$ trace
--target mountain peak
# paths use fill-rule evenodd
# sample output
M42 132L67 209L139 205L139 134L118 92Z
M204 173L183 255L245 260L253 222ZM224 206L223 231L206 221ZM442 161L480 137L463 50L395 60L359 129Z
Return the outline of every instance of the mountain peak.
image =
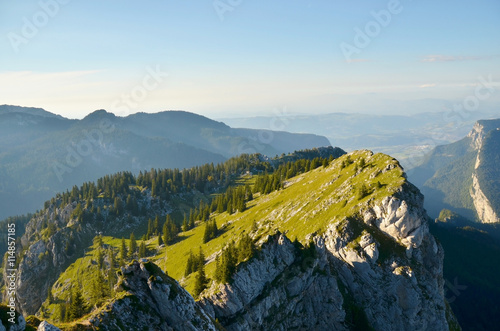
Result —
M500 119L491 119L489 120L480 120L475 123L472 130L468 135L468 137L472 138L471 145L474 149L479 150L482 145L484 137L491 131L500 128Z
M62 119L63 117L61 116L47 111L42 108L29 107L25 107L13 105L9 105L3 104L5 105L0 105L0 115L6 114L9 113L17 113L33 115L42 117L51 118L58 118Z
M93 112L84 117L82 121L92 120L99 119L109 118L110 119L115 119L116 117L116 115L103 109L98 109L100 110L96 110Z

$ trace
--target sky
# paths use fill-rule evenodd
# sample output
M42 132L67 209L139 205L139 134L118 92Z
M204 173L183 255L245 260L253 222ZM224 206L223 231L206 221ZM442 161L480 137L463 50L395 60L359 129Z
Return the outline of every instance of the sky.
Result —
M500 109L500 0L455 1L407 0L378 1L319 0L313 1L279 0L228 0L140 1L52 0L24 1L0 0L0 104L40 107L69 118L80 118L97 109L105 109L121 116L141 111L186 110L214 118L266 115L285 110L289 113L327 113L331 112L402 113L441 111L468 101L477 110Z

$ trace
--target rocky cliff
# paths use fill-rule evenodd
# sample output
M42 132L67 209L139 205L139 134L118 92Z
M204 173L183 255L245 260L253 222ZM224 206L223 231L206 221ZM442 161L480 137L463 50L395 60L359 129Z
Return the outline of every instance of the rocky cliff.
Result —
M213 331L217 330L214 322L186 291L173 279L169 277L154 264L144 259L140 262L135 261L119 271L120 278L117 286L118 298L103 307L88 320L89 324L101 330L159 330L163 331L176 330L200 330Z
M498 136L498 131L500 127L500 122L495 120L493 121L480 121L475 124L472 131L468 135L471 139L471 146L477 151L477 155L473 173L472 174L472 185L470 192L479 220L483 223L498 223L500 220L498 213L500 206L496 206L496 203L500 202L498 198L499 193L494 190L489 190L486 195L481 187L491 183L487 181L498 181L491 172L495 169L487 169L491 166L497 168L498 164L492 164L491 159L496 159L500 153L500 146L496 145L492 146L491 142Z
M231 284L214 285L206 292L201 304L212 317L217 319L229 330L269 329L276 330L300 329L307 330L341 330L373 328L377 330L439 330L460 329L444 297L442 271L444 254L442 248L429 233L426 214L422 206L423 198L416 188L409 184L394 196L383 199L381 203L364 209L360 217L347 219L330 224L324 233L309 236L316 253L306 258L284 235L279 233L266 239L258 256L240 268Z

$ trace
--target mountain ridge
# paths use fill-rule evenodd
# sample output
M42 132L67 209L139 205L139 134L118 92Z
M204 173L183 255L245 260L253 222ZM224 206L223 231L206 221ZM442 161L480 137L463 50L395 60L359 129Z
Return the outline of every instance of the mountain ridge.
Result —
M429 153L424 163L410 172L410 177L422 190L428 198L426 207L435 218L443 208L449 209L470 219L485 223L496 223L500 222L499 214L500 210L500 185L497 178L500 174L495 170L500 159L500 131L500 120L482 120L477 122L467 136L452 144L439 146Z
M201 303L196 304L200 313L209 316L208 325L220 326L232 330L244 330L262 327L275 330L285 330L289 328L313 328L329 331L333 325L342 330L371 327L376 329L397 330L404 328L446 330L450 328L459 329L443 295L442 261L444 252L428 231L427 218L422 206L422 197L418 190L408 182L398 161L382 154L360 151L310 165L309 171L284 180L283 187L265 194L259 193L256 179L254 188L255 196L242 211L213 213L220 234L204 243L200 241L210 221L197 221L197 226L180 235L179 240L162 247L157 245L155 237L145 241L149 259L123 266L118 276L117 299L113 299L105 314L92 315L77 323L109 329L128 319L122 304L113 304L124 295L136 297L134 305L149 306L152 298L168 306L181 295L175 289L175 281L150 271L141 276L144 271L155 267L149 263L157 264L170 277L176 278L192 294L201 270L182 277L189 249L200 245L206 254L203 263L207 276L212 279L211 285L201 292ZM58 214L60 226L48 241L55 243L52 237L72 227L86 233L86 222L94 223L96 214L87 214L89 204L80 203L84 211L81 221L77 216L79 208L75 201L64 211L57 211L54 205L35 218L29 228L43 224L44 214L51 220ZM231 239L240 247L247 233L256 247L255 255L241 260L228 283L215 281L216 265L231 246ZM65 245L62 241L55 250L46 248L42 239L28 247L20 269L20 281L34 284L25 277L40 265L57 263ZM80 275L79 265L91 266L83 270L88 281L97 270L99 249L117 250L120 240L102 237L102 244L94 238L94 244L89 253L79 259L68 274ZM63 302L71 285L61 278L51 289L54 297L43 310L54 315L57 302ZM128 210L108 225L116 228L115 223L136 227L134 220L127 221ZM170 202L151 205L150 209L163 207L163 213L170 214L176 198ZM150 203L153 188L148 183L141 195ZM158 312L167 315L154 324L163 331L169 328L160 322L168 320L168 311ZM188 329L193 318L185 318L176 329ZM87 298L92 284L82 282L80 287ZM19 297L23 298L34 290L20 286ZM92 205L103 209L97 199ZM42 292L47 293L45 286L38 285ZM127 284L145 284L138 288ZM40 235L45 236L48 230L44 229ZM103 265L108 265L110 260L106 258ZM241 177L248 182L252 177Z
M89 180L94 180L109 173L121 171L132 171L136 173L153 168L185 168L212 162L217 163L239 154L257 152L272 156L308 148L331 146L325 137L313 135L297 135L271 131L263 134L258 130L244 131L230 128L226 125L203 116L183 111L163 112L156 114L140 114L119 117L104 110L97 110L80 120L72 120L38 109L4 105L0 107L0 210L0 218L29 212L40 208L44 200L48 199L57 192L65 190Z

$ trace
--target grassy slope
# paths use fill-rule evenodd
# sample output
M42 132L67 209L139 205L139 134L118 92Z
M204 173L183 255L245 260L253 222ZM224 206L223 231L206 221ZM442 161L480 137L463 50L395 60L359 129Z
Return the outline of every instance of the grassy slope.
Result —
M395 192L405 181L402 170L395 159L383 154L373 154L368 151L359 151L341 157L326 168L320 167L310 172L298 176L289 180L284 189L264 196L257 196L248 205L248 209L242 213L213 215L222 234L204 245L202 242L205 225L202 224L189 231L180 234L179 239L174 245L157 249L156 238L149 240L149 249L153 254L150 258L172 277L179 281L192 294L194 285L194 273L184 279L186 263L190 250L197 254L200 245L209 261L211 256L219 251L231 240L238 241L242 233L250 231L255 219L259 228L258 235L266 235L278 230L287 234L289 238L304 242L307 235L315 232L320 233L332 222L339 222L357 212L359 204L374 200L379 200ZM81 284L85 296L89 290L97 268L94 261L95 252L90 248L86 256L78 260L63 273L54 287L54 295L59 297L60 285L69 282ZM103 238L104 244L114 246L117 253L121 240L109 237ZM212 261L205 266L208 277L212 277L216 264ZM371 193L359 199L358 191L363 183ZM380 172L389 165L395 165L391 171ZM352 160L350 164L344 167L341 165L348 159ZM376 181L382 186L373 192ZM361 168L359 161L365 159L365 166ZM252 182L248 178L242 182Z

